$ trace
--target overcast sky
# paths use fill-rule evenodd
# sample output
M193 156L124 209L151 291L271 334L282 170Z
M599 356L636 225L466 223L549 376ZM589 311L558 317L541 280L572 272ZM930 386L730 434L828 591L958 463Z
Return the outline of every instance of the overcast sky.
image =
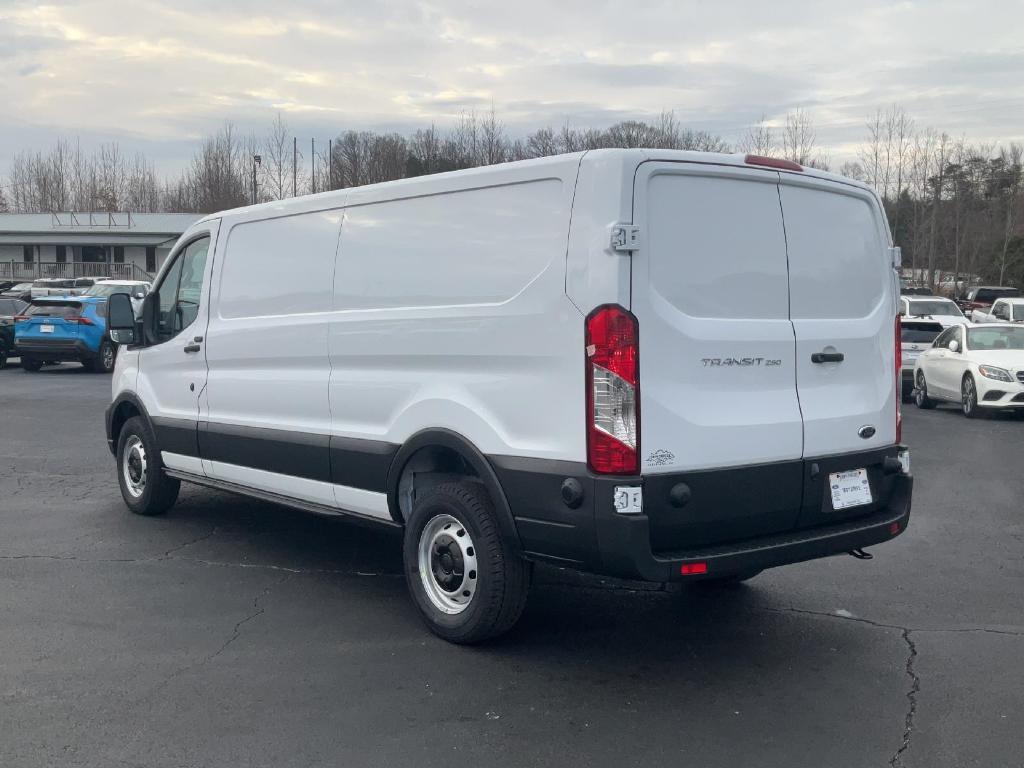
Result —
M876 108L899 102L920 123L977 141L1022 140L1024 129L1024 0L801 2L788 1L503 0L499 2L280 0L86 0L46 5L0 0L0 174L18 149L43 148L59 136L78 137L86 144L112 140L149 154L166 173L187 160L198 137L228 121L261 134L278 110L304 142L311 135L324 142L346 128L410 130L429 123L451 124L461 110L494 108L515 136L546 124L602 127L626 117L648 117L670 108L686 126L714 131L733 143L764 113L773 120L801 106L815 119L819 142L834 161L849 159L864 136L864 121Z

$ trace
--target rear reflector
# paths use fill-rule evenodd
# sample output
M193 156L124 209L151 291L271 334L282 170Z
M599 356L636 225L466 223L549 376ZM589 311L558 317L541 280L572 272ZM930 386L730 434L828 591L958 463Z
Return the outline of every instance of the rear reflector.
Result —
M801 172L805 169L801 165L793 161L750 154L745 156L745 163L755 165L793 171Z
M706 562L698 562L694 563L681 564L680 571L681 575L695 575L706 574L708 571L708 567Z
M585 333L587 433L588 463L593 472L605 474L636 474L639 470L638 460L639 438L638 323L631 313L618 305L604 305L587 317Z
M895 522L891 524L889 529L890 535L895 535L899 534L900 530L900 526L898 522Z

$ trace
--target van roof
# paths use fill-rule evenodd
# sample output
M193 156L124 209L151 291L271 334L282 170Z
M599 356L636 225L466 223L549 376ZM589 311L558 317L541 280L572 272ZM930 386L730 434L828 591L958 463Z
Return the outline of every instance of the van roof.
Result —
M281 215L344 206L350 195L374 197L373 192L393 189L397 198L420 194L431 194L499 183L504 176L521 177L526 172L562 175L582 162L583 158L612 165L635 166L647 161L685 162L751 168L847 184L874 193L870 186L850 178L808 167L796 172L747 162L747 155L650 148L625 149L615 148L589 150L407 178L356 187L352 187L216 212L201 219L197 224L219 218L263 212Z

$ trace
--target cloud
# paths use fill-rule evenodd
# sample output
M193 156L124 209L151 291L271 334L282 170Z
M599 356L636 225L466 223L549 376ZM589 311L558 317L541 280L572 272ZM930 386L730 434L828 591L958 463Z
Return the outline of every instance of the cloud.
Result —
M921 3L863 0L855 5L779 0L772 2L637 3L633 0L544 0L467 4L452 0L394 4L389 0L294 0L285 6L276 0L93 0L49 5L10 0L0 10L0 91L7 113L19 116L2 127L0 173L16 150L37 147L50 136L77 134L181 151L186 160L188 141L230 120L246 130L263 132L276 111L284 111L297 135L325 140L345 129L410 130L430 122L449 125L465 109L495 109L510 129L522 134L544 124L603 127L616 121L672 109L686 126L716 132L733 142L764 115L778 121L790 110L803 106L815 120L819 141L827 151L848 152L864 137L863 123L877 109L898 101L922 123L982 141L1024 139L1023 47L1018 40L1024 9L995 0Z

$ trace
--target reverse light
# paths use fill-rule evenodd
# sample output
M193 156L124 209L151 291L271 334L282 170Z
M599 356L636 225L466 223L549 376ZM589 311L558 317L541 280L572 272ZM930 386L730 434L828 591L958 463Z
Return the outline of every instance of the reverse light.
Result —
M800 164L790 160L769 157L751 154L746 154L744 161L747 164L768 167L784 170L803 172L804 168Z
M1014 380L1008 371L1004 369L992 366L983 365L979 365L979 372L987 378L1005 382L1013 382Z
M708 571L708 567L706 562L697 562L693 563L685 563L680 566L680 575L697 575L706 574Z
M636 474L639 470L639 397L638 326L636 317L618 305L605 305L594 310L586 319L585 350L588 465L593 472L605 474Z

